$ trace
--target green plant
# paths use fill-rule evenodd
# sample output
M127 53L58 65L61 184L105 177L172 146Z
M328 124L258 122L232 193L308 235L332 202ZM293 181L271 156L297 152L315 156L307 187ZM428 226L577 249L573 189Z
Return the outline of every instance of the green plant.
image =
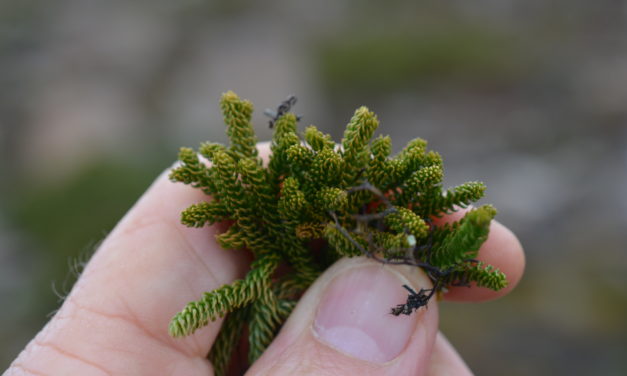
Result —
M182 148L179 155L182 164L171 171L170 179L199 188L212 197L212 201L193 205L182 213L182 224L192 227L201 227L224 221L232 223L227 231L217 236L218 243L225 249L247 249L255 256L246 277L207 293L199 300L190 303L172 319L169 329L172 336L185 336L219 317L226 317L210 356L217 374L224 374L232 352L246 325L248 330L249 362L256 360L269 344L303 292L321 272L339 258L364 255L384 263L413 265L424 269L434 283L433 289L416 293L410 289L407 303L391 309L392 314L408 314L426 304L433 294L453 285L467 285L471 282L497 290L508 284L503 273L476 260L479 247L486 240L495 209L488 205L470 209L459 222L436 226L432 219L478 200L486 189L480 182L469 182L445 191L442 187L443 170L441 155L426 149L427 143L421 139L412 140L398 155L391 157L391 141L389 137L371 139L378 125L377 117L365 107L358 108L349 123L339 146L313 126L306 128L302 140L297 131L297 117L288 111L276 119L269 163L264 167L256 148L257 141L251 124L252 104L229 91L222 96L221 105L230 141L230 147L214 143L203 143L197 152L189 148ZM277 273L279 266L287 266L288 273ZM198 153L210 161L210 165L200 160Z

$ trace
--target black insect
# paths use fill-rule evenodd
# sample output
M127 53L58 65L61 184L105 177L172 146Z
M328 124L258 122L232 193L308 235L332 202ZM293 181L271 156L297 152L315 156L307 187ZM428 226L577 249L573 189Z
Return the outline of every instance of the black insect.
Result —
M418 309L424 306L426 307L429 301L434 294L436 290L435 288L431 289L421 289L417 294L412 288L407 285L403 285L404 288L409 291L409 294L406 303L398 305L394 308L392 308L390 313L396 316L398 316L402 314L406 315L410 315L413 311Z
M296 104L297 100L296 96L291 95L278 106L276 111L269 109L265 109L264 114L272 119L269 122L269 127L273 129L274 122L276 122L281 116L290 111L291 108ZM301 118L301 116L297 116L298 122Z

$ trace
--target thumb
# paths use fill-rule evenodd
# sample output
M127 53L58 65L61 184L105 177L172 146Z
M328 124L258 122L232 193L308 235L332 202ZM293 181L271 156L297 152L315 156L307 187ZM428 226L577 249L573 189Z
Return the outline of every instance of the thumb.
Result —
M425 375L436 336L438 323L437 301L433 299L429 302L428 309L421 309L408 316L404 315L396 316L390 314L390 308L407 301L407 291L401 286L407 284L417 291L430 287L430 282L426 275L416 267L383 265L365 258L342 259L323 274L310 288L302 298L279 334L263 355L250 369L249 374L290 375Z

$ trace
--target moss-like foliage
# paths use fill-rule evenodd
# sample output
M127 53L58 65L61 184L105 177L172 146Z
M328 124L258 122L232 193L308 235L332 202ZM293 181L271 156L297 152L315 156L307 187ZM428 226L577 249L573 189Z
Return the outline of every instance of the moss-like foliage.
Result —
M245 278L204 294L198 301L190 303L172 319L169 329L172 336L185 336L219 317L227 317L209 357L219 375L225 372L233 349L247 326L250 363L258 358L272 340L303 292L324 269L339 258L363 255L384 263L414 265L425 270L434 283L434 289L410 293L407 303L391 310L393 314L408 314L426 304L433 293L454 285L477 285L497 290L507 286L506 278L500 271L475 259L482 243L486 240L495 209L487 205L469 210L457 223L436 226L432 219L468 205L482 197L485 188L482 183L471 182L446 190L442 186L443 170L441 156L427 149L426 140L414 139L397 156L391 156L391 141L389 137L372 138L378 125L377 117L365 107L355 110L339 146L313 126L308 127L301 136L297 130L297 117L288 111L275 120L270 159L266 168L258 156L255 133L251 124L252 104L229 92L222 96L221 105L231 145L203 143L198 152L182 147L179 158L182 163L171 172L170 179L199 188L212 197L212 201L193 205L182 213L183 224L194 228L224 221L232 223L227 231L217 236L218 244L227 249L248 249L255 257ZM277 274L279 266L287 273ZM203 156L210 164L200 160L199 155Z

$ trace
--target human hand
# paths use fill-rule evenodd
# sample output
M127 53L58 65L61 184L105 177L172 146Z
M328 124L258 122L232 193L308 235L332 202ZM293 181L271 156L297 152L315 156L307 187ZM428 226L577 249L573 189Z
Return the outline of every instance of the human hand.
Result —
M204 291L210 291L245 275L250 261L245 252L222 250L212 237L223 230L217 227L202 230L186 228L179 223L180 212L190 205L207 199L201 191L183 185L170 183L165 172L125 216L99 248L57 313L10 366L4 375L67 375L119 375L209 375L213 369L206 357L220 328L221 319L182 339L171 339L167 330L170 318L190 301L198 299ZM401 286L406 283L416 289L429 287L429 279L415 267L382 265L363 258L343 259L325 272L306 292L277 337L260 359L248 370L249 374L292 375L339 375L362 374L385 375L467 375L472 374L452 347L438 331L438 310L436 300L412 315L397 317L389 314L389 308L405 302L407 294ZM493 222L488 240L483 244L478 258L499 268L507 275L510 286L497 292L481 288L453 288L444 299L467 301L489 300L505 294L517 284L524 268L524 256L517 238L501 224ZM260 145L261 155L268 155L268 146ZM462 214L457 213L443 220L453 220Z

